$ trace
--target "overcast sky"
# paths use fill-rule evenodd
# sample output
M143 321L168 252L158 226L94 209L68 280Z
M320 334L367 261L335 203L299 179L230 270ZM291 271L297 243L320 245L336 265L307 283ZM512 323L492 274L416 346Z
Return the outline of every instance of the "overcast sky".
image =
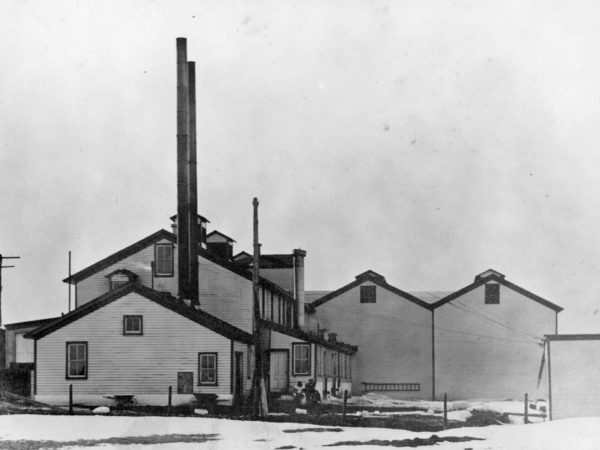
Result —
M311 290L336 289L371 268L402 290L456 290L472 282L475 275L491 267L505 274L509 280L565 308L559 319L561 332L600 332L600 154L600 5L595 1L274 1L259 2L209 1L5 1L0 2L0 253L21 256L14 269L3 270L2 310L5 323L49 317L67 311L68 250L72 250L75 272L170 224L169 217L176 212L176 36L188 37L188 58L197 62L199 212L211 220L211 226L238 240L234 251L251 251L252 196L260 198L260 235L265 253L283 253L299 247L307 249L306 287Z

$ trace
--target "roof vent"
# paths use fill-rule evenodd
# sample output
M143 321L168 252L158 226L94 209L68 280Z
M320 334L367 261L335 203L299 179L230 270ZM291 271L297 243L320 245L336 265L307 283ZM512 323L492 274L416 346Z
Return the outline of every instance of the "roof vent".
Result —
M475 276L475 281L478 281L485 278L492 277L497 277L503 279L505 278L505 275L499 272L492 269L489 269Z
M385 277L372 270L368 270L356 276L356 280L361 281L369 280L378 281L385 283L386 283Z

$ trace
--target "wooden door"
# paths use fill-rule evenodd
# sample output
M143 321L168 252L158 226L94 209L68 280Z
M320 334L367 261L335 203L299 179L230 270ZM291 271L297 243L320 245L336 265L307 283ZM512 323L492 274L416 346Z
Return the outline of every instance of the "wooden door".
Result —
M178 372L178 377L177 394L193 394L193 372Z
M288 351L279 351L275 350L270 352L270 392L283 392L287 391L288 385Z

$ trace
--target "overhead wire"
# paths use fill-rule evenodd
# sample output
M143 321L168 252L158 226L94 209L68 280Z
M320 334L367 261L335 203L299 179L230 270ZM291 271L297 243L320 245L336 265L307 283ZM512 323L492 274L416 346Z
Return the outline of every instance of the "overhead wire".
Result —
M413 327L431 329L431 325L416 324L405 320L387 315L379 314L370 312L360 311L356 309L342 307L329 303L325 303L318 306L321 308L326 307L343 311L359 316L363 315L379 318L399 324ZM498 340L509 342L534 344L539 346L539 339L532 335L526 335L527 338L532 339L531 341L523 341L485 334L475 333L461 330L457 330L436 326L436 330L441 330L450 333L465 335L469 335Z

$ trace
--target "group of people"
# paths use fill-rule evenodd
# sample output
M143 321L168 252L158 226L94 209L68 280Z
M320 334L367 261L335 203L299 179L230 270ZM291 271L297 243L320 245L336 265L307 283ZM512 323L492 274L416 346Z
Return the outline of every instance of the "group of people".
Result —
M298 405L305 405L309 407L317 405L321 401L321 397L319 393L315 387L315 383L314 379L309 379L309 380L304 387L302 381L298 381L293 394L294 398Z

